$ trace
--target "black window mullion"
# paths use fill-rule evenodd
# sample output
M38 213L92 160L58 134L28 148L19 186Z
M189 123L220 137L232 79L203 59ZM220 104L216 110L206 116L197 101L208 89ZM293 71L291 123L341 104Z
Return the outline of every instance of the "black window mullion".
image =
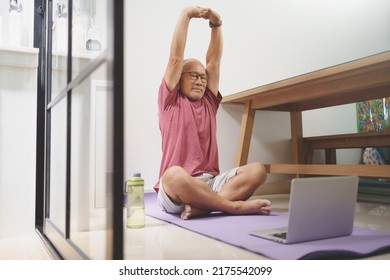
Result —
M45 182L44 178L45 174L45 105L45 78L46 68L44 63L46 50L45 41L45 32L46 28L45 21L45 8L43 0L34 0L34 47L39 49L37 77L37 123L36 146L36 185L35 208L35 226L37 230L41 232L43 227L44 213L44 186Z
M113 13L109 19L109 20L113 21L111 27L113 28L111 31L114 36L113 41L112 55L113 59L110 63L112 63L111 72L114 88L113 96L114 100L113 121L113 141L114 169L113 200L112 204L113 210L112 225L113 223L113 249L112 258L118 260L123 258L123 208L122 204L123 198L123 190L117 186L122 186L123 182L124 142L124 109L123 105L124 97L124 76L123 78L124 66L123 62L124 60L124 37L123 33L124 21L124 0L120 0L118 1L113 1L111 5L113 5Z
M66 221L66 229L65 236L68 240L70 238L71 200L71 145L72 107L72 89L69 89L69 84L71 83L72 79L72 35L73 13L73 0L69 0L68 5L68 44L67 67L67 90L68 88L67 97L67 129L66 136L67 134L66 147Z
M51 102L52 96L52 39L52 28L46 28L47 39L46 66L46 86L45 90L46 94L45 106L46 110L46 146L45 150L46 154L45 159L46 164L45 165L45 181L46 179L45 188L45 218L50 218L50 177L51 140L51 108L47 105ZM52 26L53 2L51 1L47 1L46 16L46 22L47 26Z

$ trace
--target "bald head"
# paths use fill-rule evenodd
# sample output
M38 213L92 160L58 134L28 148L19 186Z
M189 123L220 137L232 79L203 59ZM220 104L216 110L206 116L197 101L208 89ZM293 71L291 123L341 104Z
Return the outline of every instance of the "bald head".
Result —
M185 59L183 62L183 67L182 72L195 71L199 71L199 69L202 69L202 72L206 73L204 72L206 71L204 66L199 60L192 58L188 59Z

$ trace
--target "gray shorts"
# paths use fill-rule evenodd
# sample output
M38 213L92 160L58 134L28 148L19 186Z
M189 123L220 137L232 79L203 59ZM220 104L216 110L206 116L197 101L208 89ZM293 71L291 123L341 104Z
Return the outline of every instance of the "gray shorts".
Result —
M217 193L221 190L223 186L230 178L234 177L237 173L238 167L236 167L224 173L220 174L216 176L210 175L212 174L205 173L200 176L193 177L199 179L207 183L214 192ZM157 201L159 206L168 213L174 213L172 214L182 213L184 209L184 204L177 204L171 201L167 194L166 194L164 190L164 186L160 178L160 187L158 193L158 197Z

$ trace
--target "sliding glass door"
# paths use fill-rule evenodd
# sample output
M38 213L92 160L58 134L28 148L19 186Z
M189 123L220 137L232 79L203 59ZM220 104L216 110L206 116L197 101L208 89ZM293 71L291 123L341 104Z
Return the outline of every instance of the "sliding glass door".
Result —
M123 214L122 197L123 167L123 1L93 0L35 0L35 46L40 48L40 61L38 95L37 182L36 203L36 225L37 231L56 257L67 259L123 259Z

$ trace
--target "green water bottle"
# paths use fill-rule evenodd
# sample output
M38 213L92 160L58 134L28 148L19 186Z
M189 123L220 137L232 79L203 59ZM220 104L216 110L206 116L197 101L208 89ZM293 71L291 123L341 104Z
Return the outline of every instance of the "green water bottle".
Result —
M143 228L145 225L144 197L144 181L142 178L140 173L134 173L133 176L126 181L127 199L127 228Z

